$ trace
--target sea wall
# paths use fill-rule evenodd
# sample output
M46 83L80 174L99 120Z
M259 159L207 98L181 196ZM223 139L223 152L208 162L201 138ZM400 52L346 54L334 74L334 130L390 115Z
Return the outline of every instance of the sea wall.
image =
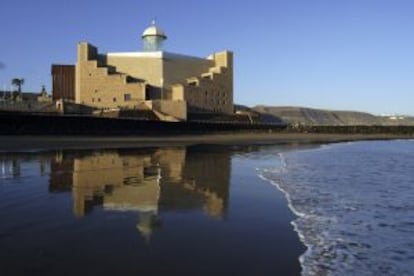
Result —
M282 131L286 128L286 124L264 124L201 122L171 122L142 120L131 118L110 118L79 115L60 115L17 113L4 112L6 113L0 113L0 135L98 135L102 136L119 135L174 135L197 134L206 134L220 132L239 132L246 131L253 132L257 131L264 132L271 132Z

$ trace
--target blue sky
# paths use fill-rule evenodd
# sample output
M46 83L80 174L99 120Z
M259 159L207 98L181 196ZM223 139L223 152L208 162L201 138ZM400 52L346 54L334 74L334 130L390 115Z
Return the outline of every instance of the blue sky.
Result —
M137 51L141 49L140 35L154 17L168 35L165 50L189 55L206 56L215 51L230 49L235 53L235 102L251 106L258 104L285 106L305 106L318 108L365 111L377 114L385 113L414 114L414 0L255 0L232 1L220 0L199 1L181 0L119 0L115 1L97 0L2 0L0 4L1 18L4 25L0 29L0 89L9 87L11 79L15 77L25 77L24 91L39 91L43 83L49 92L51 88L50 67L52 63L75 64L77 42L86 40L97 46L100 52Z

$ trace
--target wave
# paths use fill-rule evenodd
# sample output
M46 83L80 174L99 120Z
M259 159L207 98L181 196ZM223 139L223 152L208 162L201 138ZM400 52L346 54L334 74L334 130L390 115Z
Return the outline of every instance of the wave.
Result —
M276 165L258 169L258 175L283 193L287 199L289 207L298 218L291 222L300 239L308 249L299 258L303 275L409 275L414 268L414 254L411 249L414 245L414 239L410 233L414 233L414 192L412 171L414 170L414 150L412 141L379 141L375 142L352 142L325 146L310 150L280 153L273 159Z

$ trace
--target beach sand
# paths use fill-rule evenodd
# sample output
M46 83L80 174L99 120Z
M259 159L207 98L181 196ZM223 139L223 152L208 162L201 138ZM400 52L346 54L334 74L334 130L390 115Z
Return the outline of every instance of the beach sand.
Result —
M364 140L414 139L414 137L409 135L373 134L327 134L305 133L283 133L236 133L214 134L194 135L160 136L113 136L109 137L97 136L21 136L7 135L0 136L0 151L14 151L64 149L112 148L124 148L141 147L164 146L210 144L245 145L253 144L257 145L268 144L286 144L327 143Z
M19 174L6 176L2 180L0 201L3 207L0 212L3 222L0 232L9 233L9 229L20 229L31 222L37 226L27 230L14 232L0 251L1 258L0 275L17 275L40 271L45 275L55 275L63 271L70 275L85 274L114 275L120 271L125 275L143 274L150 275L176 274L183 275L299 275L301 270L298 258L306 249L299 239L290 223L294 217L283 194L268 182L260 178L256 169L273 165L273 160L263 157L268 151L279 152L278 146L263 147L212 145L183 146L147 149L143 147L154 142L142 139L145 143L131 139L78 138L71 140L67 137L6 137L5 141L12 145L7 152L0 154L5 164L18 164ZM150 242L142 237L137 226L141 219L140 208L123 212L103 208L102 202L117 202L111 195L119 195L122 202L128 202L139 208L141 203L138 191L148 191L145 203L152 202L151 192L155 184L150 176L138 185L126 185L124 181L144 176L134 162L125 168L111 167L111 163L98 161L113 159L123 161L122 166L140 158L160 162L160 184L156 202L160 226L153 229ZM79 218L79 213L72 213L79 199L94 187L98 192L117 176L122 180L107 193L102 192L102 201L98 201ZM57 155L35 149L68 146L76 146L80 143L85 146L93 145L96 149L86 150L66 149ZM237 141L228 138L215 140L195 137L197 143L217 141L232 143ZM107 145L118 146L138 145L142 148L103 150ZM97 165L91 175L90 162L103 165L103 169ZM19 149L26 148L28 152L11 152L12 148ZM188 143L193 141L172 139L174 143ZM41 173L39 160L43 161L45 173ZM54 254L38 254L39 250ZM58 229L53 231L42 231L49 228ZM132 198L121 191L128 191ZM286 150L282 144L280 150ZM7 220L10 216L16 219ZM149 161L148 169L152 168ZM76 174L76 189L74 180Z
M404 139L412 139L412 136L392 135L354 135L295 133L245 133L234 134L194 135L151 137L92 137L70 136L0 136L0 151L8 153L15 152L17 157L27 160L26 156L18 157L25 152L30 152L36 156L44 150L65 149L76 152L77 149L109 149L188 146L199 145L203 146L187 147L186 162L200 162L203 168L214 166L216 158L227 160L232 158L230 183L225 184L230 188L227 220L222 224L204 224L196 231L185 232L198 224L183 225L175 222L176 218L174 212L170 220L167 214L163 216L165 220L165 227L174 226L175 231L166 231L167 248L175 248L176 233L187 233L192 241L198 241L198 244L180 245L184 259L194 256L190 266L176 267L181 255L174 258L168 252L164 255L165 248L153 248L154 252L171 261L164 263L164 267L157 266L158 258L153 259L146 255L148 267L141 268L142 272L147 268L149 274L156 266L160 269L181 269L201 275L203 271L211 275L213 271L225 271L252 274L263 274L299 275L301 270L298 258L306 249L293 229L291 222L295 217L289 208L284 195L266 181L259 178L255 169L272 165L265 163L273 160L261 158L261 153L251 155L249 145L280 145L280 151L285 150L284 145L293 145L292 149L296 149L303 145L361 140ZM210 266L202 268L198 261L205 258L201 251L195 254L197 248L208 248L207 244L217 242L214 255L209 257ZM204 235L204 240L196 236L207 228L212 226L211 230L215 235ZM244 250L234 250L229 256L227 246L233 243ZM242 145L236 149L211 145ZM240 263L240 259L244 261L250 251L252 260ZM20 270L19 266L10 261L10 268ZM68 264L67 270L76 272L77 266L73 267ZM102 275L109 274L106 267L102 265ZM122 242L119 246L119 254L124 253ZM212 171L219 171L223 169L211 167ZM114 253L108 253L107 259L111 259ZM106 233L100 224L99 231ZM249 261L259 262L252 266ZM85 243L89 242L90 238L85 238ZM194 252L187 256L185 252ZM55 264L53 259L47 262ZM127 226L122 231L129 231ZM158 237L164 236L160 231ZM133 150L127 153L133 155ZM108 228L107 233L113 233ZM141 252L137 246L136 252ZM133 264L130 269L136 269ZM53 272L54 268L47 268ZM52 207L44 210L53 210ZM135 223L136 217L131 220ZM261 254L255 253L258 249ZM56 266L56 271L61 268ZM211 183L219 183L215 180ZM45 205L50 201L44 201ZM224 232L214 232L219 230Z

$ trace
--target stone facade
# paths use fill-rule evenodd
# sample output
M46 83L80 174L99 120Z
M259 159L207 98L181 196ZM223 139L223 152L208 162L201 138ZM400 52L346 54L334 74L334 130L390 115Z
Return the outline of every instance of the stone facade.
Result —
M206 58L194 57L162 51L162 46L167 37L154 23L144 31L142 36L144 47L143 52L99 53L96 47L86 42L79 43L77 49L77 61L74 72L65 74L65 66L61 65L52 67L52 72L54 83L54 100L64 99L63 94L73 95L75 103L102 109L141 109L152 110L161 120L176 121L186 121L188 112L222 113L233 114L233 52L226 51L215 53ZM65 94L61 84L70 80L74 76L74 88L69 89L65 84ZM72 101L72 96L66 98Z
M184 100L188 102L188 107L190 112L218 112L232 114L233 112L233 56L231 52L222 52L214 54L209 58L214 61L214 65L206 72L194 77L187 78L185 83L176 84L172 86L172 96L174 100Z
M163 52L144 52L99 54L97 48L83 41L78 46L78 56L76 68L75 102L101 108L125 108L129 109L140 108L149 108L159 113L163 120L170 120L175 121L186 120L187 110L194 112L212 112L233 113L233 77L232 52L226 52L216 53L205 59Z
M128 108L132 108L145 100L145 92L146 84L144 81L135 79L126 74L115 71L114 68L104 62L105 56L98 55L97 48L87 43L80 43L78 46L78 58L76 68L75 102L102 108L117 108L121 107Z

